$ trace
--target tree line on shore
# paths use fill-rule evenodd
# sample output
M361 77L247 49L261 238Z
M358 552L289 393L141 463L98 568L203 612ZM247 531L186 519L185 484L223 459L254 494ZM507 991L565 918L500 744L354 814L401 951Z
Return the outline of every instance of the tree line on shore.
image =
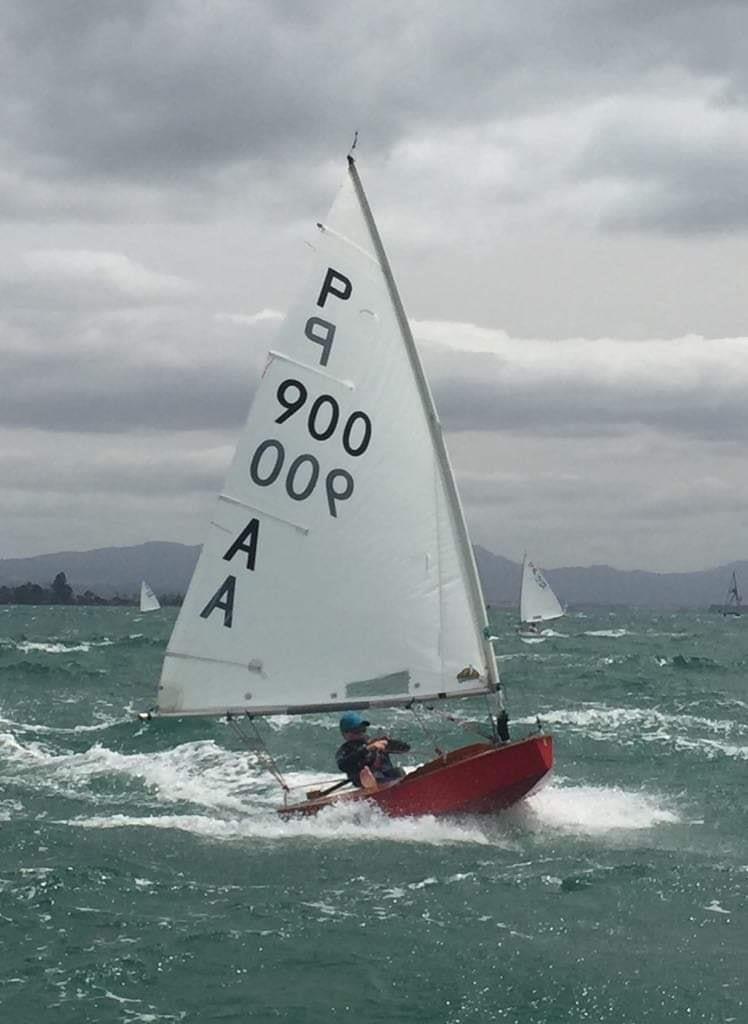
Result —
M76 594L68 583L65 572L58 572L48 588L29 581L16 587L0 586L0 605L18 604L23 605L122 606L138 606L139 596L121 596L117 594L110 598L103 597L88 589L81 594ZM179 606L182 602L182 595L178 594L157 595L162 606Z

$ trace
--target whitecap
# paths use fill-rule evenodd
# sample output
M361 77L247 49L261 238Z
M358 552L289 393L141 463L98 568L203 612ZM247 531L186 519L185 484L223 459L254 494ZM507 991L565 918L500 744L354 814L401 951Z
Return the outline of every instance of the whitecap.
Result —
M75 818L58 823L82 828L101 829L134 827L177 830L191 833L199 837L222 841L233 840L328 840L338 844L343 841L369 844L373 841L432 845L436 846L458 844L497 846L497 840L489 838L478 826L430 816L399 818L390 818L374 805L358 803L354 805L334 805L314 815L284 819L273 813L226 817L219 817L196 814L143 815L133 816L121 814Z
M585 730L593 728L608 730L605 737L609 738L624 728L636 733L637 738L645 738L642 730L657 730L662 738L670 739L673 735L681 735L686 730L699 729L726 736L733 735L748 735L748 725L727 719L714 719L676 712L670 713L654 708L640 708L608 707L604 705L592 705L578 709L565 708L540 712L541 720L548 723L576 727ZM516 719L517 724L534 724L534 717Z
M642 830L665 824L674 824L681 821L680 815L659 796L642 792L631 791L616 787L581 785L560 786L554 782L526 801L526 807L520 807L508 813L525 817L528 824L573 833L599 834L615 830Z
M712 900L709 904L701 908L710 912L717 913L725 915L730 915L730 910L723 908L717 900Z
M93 640L75 643L61 640L51 640L46 642L26 641L15 642L15 648L22 653L28 653L39 652L52 654L83 653L88 653L92 647L105 647L114 645L114 641L108 638L97 641Z
M595 637L618 638L626 635L630 635L628 630L623 628L617 629L590 630L584 631L583 635L588 636Z

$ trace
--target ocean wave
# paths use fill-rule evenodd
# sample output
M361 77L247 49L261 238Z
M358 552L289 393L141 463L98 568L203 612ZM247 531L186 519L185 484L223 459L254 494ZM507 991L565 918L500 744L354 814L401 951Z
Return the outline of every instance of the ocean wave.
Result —
M732 744L722 741L705 738L694 739L679 735L671 738L672 743L676 750L687 751L694 751L705 756L710 760L723 756L739 760L748 760L748 745Z
M12 734L0 732L0 749L12 761L25 763L28 769L44 769L44 776L35 780L65 793L80 795L94 780L104 777L118 777L127 782L139 782L147 788L157 803L191 803L201 807L246 810L248 798L257 801L273 783L269 773L257 773L257 756L251 752L226 751L211 740L201 740L156 753L119 753L97 742L83 753L60 753L39 742L21 742Z
M665 824L673 824L681 821L680 815L663 797L649 793L629 791L622 788L584 785L562 785L554 781L508 814L520 817L529 826L593 835L616 830L642 830Z
M545 711L540 714L541 720L551 724L562 724L586 728L590 726L606 726L616 729L623 725L634 725L652 728L675 727L680 730L698 728L728 735L733 732L748 735L748 724L725 719L720 720L676 712L664 712L656 708L635 708L595 706L579 709L561 709ZM519 724L534 724L534 716L515 720Z
M114 642L107 638L100 641L93 640L80 642L57 640L51 640L47 642L25 641L19 641L15 643L16 649L22 653L31 653L36 652L52 654L62 654L78 652L87 653L94 647L102 647L113 646Z
M136 648L147 647L161 648L165 646L165 638L150 636L140 633L132 633L120 637L96 636L86 638L53 636L42 639L30 639L23 635L19 637L0 637L0 651L17 651L23 654L48 654L55 655L71 653L89 653L94 649L113 647L125 648L132 647Z
M201 815L175 815L131 816L120 814L70 819L60 823L83 828L125 828L130 827L181 830L201 837L219 840L301 840L306 839L356 842L369 844L373 841L433 845L470 844L483 846L498 845L479 826L430 816L414 818L389 818L373 805L362 804L355 807L342 805L330 807L313 816L302 816L284 819L274 814L249 815L238 817L217 817Z
M88 733L101 732L116 727L132 724L135 714L132 710L126 717L108 715L102 717L100 721L92 724L78 724L68 727L43 725L45 724L20 722L4 717L0 712L0 724L20 733L27 733L57 735L74 735L78 733ZM72 703L79 703L75 699Z
M592 637L619 638L628 635L633 635L630 631L624 628L618 628L616 629L612 629L590 630L584 631L582 635Z
M725 671L724 667L709 657L699 656L686 656L677 654L670 659L670 663L673 667L690 670L712 670Z
M689 714L663 712L657 709L592 707L581 709L563 709L541 712L539 718L546 724L563 726L584 732L589 739L605 741L616 740L627 743L640 742L659 742L683 750L698 751L711 759L719 754L738 759L747 759L748 747L738 743L725 741L748 736L748 724L729 720L717 720ZM724 738L720 739L685 735L698 730L710 732ZM517 724L534 724L535 718L517 719Z
M0 673L6 673L16 676L45 676L54 671L66 675L68 674L64 667L59 668L38 662L28 661L23 661L0 665Z

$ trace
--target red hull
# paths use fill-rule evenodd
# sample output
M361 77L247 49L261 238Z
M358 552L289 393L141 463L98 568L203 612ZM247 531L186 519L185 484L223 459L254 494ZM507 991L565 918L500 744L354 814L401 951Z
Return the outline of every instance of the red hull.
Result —
M553 763L553 743L551 735L537 735L496 747L488 743L480 743L461 748L422 766L402 779L382 785L374 791L360 789L338 795L308 800L302 803L279 808L280 815L314 814L325 807L345 802L365 800L375 803L389 816L450 815L468 813L491 813L510 806L539 787L551 771Z

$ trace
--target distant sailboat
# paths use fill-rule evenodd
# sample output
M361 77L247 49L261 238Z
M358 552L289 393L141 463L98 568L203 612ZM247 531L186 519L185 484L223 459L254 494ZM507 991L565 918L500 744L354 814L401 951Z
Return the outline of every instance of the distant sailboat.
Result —
M288 314L268 358L228 475L211 515L208 534L165 654L155 715L224 715L238 728L257 716L441 704L445 699L482 696L487 699L489 731L484 741L447 752L397 780L332 796L347 780L308 793L306 802L280 807L281 814L314 813L334 801L370 801L391 815L491 812L516 802L548 777L553 757L552 737L541 732L511 742L474 557L440 425L424 370L353 157L349 157L347 178L326 224L319 223L311 270L299 305ZM289 789L273 766L286 797Z
M140 597L140 612L149 612L159 610L161 606L155 594L148 583L144 580L141 584Z
M728 589L725 601L722 607L722 615L726 617L728 616L739 617L742 613L742 597L739 590L735 571L733 571L730 585Z
M526 552L523 559L520 601L520 614L519 637L526 643L539 643L545 639L539 624L556 620L564 616L564 610L543 574L527 557Z

